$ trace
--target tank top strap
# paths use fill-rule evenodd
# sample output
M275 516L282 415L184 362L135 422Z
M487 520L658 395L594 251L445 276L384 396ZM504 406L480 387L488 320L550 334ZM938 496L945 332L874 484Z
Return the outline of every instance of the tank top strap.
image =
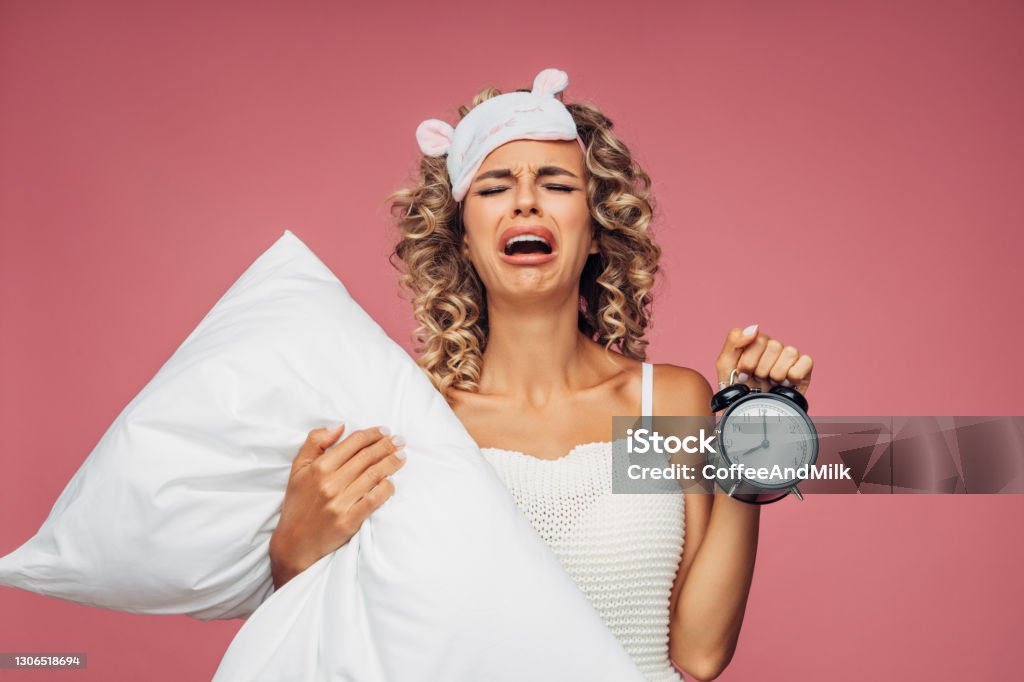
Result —
M642 403L641 407L642 427L649 430L651 429L651 424L653 397L653 365L648 362L642 362Z

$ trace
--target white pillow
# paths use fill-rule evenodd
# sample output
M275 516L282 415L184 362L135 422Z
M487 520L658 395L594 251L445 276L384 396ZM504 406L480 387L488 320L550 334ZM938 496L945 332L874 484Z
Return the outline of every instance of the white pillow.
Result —
M98 607L148 614L187 614L204 620L249 616L222 660L216 679L481 680L640 680L636 666L524 517L468 433L416 363L349 296L343 285L303 242L288 230L243 273L153 378L124 409L71 480L36 535L0 562L0 584ZM341 421L349 432L381 423L407 439L408 462L394 477L396 491L349 542L273 592L268 553L269 538L277 522L292 461L309 430Z

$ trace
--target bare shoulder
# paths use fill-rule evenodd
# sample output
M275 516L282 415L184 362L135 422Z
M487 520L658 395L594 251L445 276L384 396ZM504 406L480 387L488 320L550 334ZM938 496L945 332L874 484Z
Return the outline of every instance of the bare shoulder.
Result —
M654 365L654 403L653 408L654 416L671 416L675 415L686 416L711 415L710 404L713 393L709 382L701 373L691 368L666 363Z
M710 383L701 373L693 369L669 364L658 364L654 370L654 416L709 416L713 414L710 409L710 403L713 393ZM682 591L683 584L709 526L714 494L684 494L684 514L685 540L671 595L671 603L674 610ZM678 625L673 624L672 629L678 629Z

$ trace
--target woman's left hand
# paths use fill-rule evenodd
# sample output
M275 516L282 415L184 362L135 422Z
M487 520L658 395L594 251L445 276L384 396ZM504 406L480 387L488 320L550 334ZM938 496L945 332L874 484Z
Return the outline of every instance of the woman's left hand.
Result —
M735 328L730 331L716 363L718 382L728 384L731 371L737 369L735 381L765 391L779 384L793 387L805 396L811 380L813 361L809 355L799 353L796 347L787 345L758 331L756 324L744 329Z

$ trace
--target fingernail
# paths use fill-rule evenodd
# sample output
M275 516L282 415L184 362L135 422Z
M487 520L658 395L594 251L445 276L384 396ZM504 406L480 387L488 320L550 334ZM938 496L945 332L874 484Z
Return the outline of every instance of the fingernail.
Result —
M787 379L785 379L782 383L781 385L786 387L790 387L792 386L791 382Z
M380 434L384 436L390 435L390 430L385 426L380 426L379 429Z
M746 382L750 378L748 374L744 373L739 373L736 378L738 379L736 380L742 383L742 382Z
M401 460L406 460L407 456L407 453L403 450L399 450L394 453L396 457L397 457Z
M405 444L405 440L401 435L396 435L391 438L392 443L396 446L401 446Z
M328 432L333 432L337 431L344 426L344 423L340 423L332 427L325 427Z
M744 337L748 336L756 332L758 325L754 324L747 327L743 330L742 335Z

